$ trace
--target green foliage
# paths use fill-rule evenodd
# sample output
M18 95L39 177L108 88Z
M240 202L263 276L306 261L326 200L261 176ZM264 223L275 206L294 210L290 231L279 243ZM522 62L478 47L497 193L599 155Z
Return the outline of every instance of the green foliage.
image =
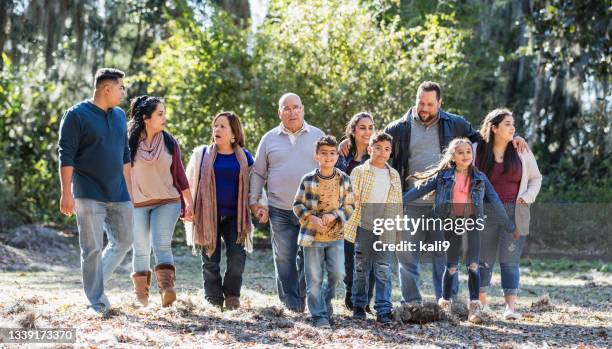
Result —
M583 261L569 260L564 258L562 259L537 260L528 259L521 261L521 266L529 268L530 273L550 272L554 273L563 272L588 272L594 270L604 273L612 273L612 263L608 263L600 261Z
M165 98L170 119L170 129L179 139L186 150L198 145L209 143L212 116L224 110L232 110L240 115L253 115L251 107L246 98L250 90L248 86L249 80L248 75L250 60L245 51L246 45L246 37L227 16L222 13L211 18L211 23L205 27L194 21L184 22L174 22L169 26L174 34L147 53L146 60L152 75L141 75L137 78L147 82L151 93L159 94Z
M364 109L373 113L378 129L401 116L413 105L418 84L425 80L438 81L443 87L444 109L464 115L476 126L488 110L501 106L511 107L518 121L518 132L530 141L545 177L540 202L612 202L609 84L610 80L609 9L603 1L536 0L527 7L520 2L444 1L438 0L324 1L271 0L265 21L255 31L206 0L145 1L119 0L104 3L104 12L86 2L69 2L68 8L52 5L46 13L36 2L23 2L28 11L18 14L15 6L9 6L8 40L12 42L0 65L0 207L5 212L0 219L0 229L11 222L63 221L58 212L57 135L60 119L65 110L90 94L91 71L108 64L127 70L131 96L147 92L165 97L170 118L170 129L181 142L185 157L193 147L210 142L210 119L221 110L233 110L241 117L247 136L247 148L254 152L262 135L278 123L277 100L285 91L299 93L306 108L305 120L338 137L351 115ZM46 38L45 32L57 33Z
M59 184L57 173L57 137L60 118L71 103L67 96L80 87L69 81L49 81L46 75L52 73L45 69L42 60L28 66L14 67L7 56L3 55L3 65L0 75L0 108L2 135L0 142L3 157L0 163L1 184L3 191L3 206L8 207L8 212L17 222L26 222L47 221L60 219L58 212Z
M371 111L380 127L403 115L413 102L416 88L421 81L428 79L441 81L451 92L462 74L464 57L460 49L468 31L453 29L452 24L457 22L452 15L428 15L424 25L408 29L400 27L397 20L387 24L377 22L370 11L351 2L312 1L307 3L280 0L272 2L266 21L252 37L247 37L248 32L240 31L223 12L213 16L207 26L192 22L174 26L174 34L148 53L147 59L154 74L148 77L150 92L165 95L172 115L172 128L188 147L208 142L210 117L224 109L232 109L241 116L247 135L248 148L254 149L263 133L278 124L277 101L282 93L291 91L300 95L306 108L306 121L339 137L350 116L361 110ZM317 13L312 17L299 15L302 13Z
M462 43L467 33L452 27L451 23L457 22L452 16L430 14L423 25L408 29L399 26L399 19L389 23L380 23L376 21L372 12L354 2L311 1L307 3L291 1L274 1L271 6L267 20L257 34L254 52L254 72L260 96L273 103L283 91L292 91L300 94L307 109L306 117L308 121L328 132L339 135L350 117L359 110L371 111L379 128L404 114L414 101L416 88L421 81L429 79L441 81L452 89L454 78L462 70L464 57L461 52ZM276 104L270 103L265 115L275 115ZM318 16L299 16L300 13L316 13Z

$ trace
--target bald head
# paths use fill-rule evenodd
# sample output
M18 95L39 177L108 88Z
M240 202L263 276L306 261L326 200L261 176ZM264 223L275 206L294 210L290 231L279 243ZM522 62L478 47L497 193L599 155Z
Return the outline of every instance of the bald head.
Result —
M302 128L304 121L304 108L298 95L294 93L285 93L279 100L279 107L278 114L285 128L292 132L296 132Z
M293 93L285 93L285 94L281 96L278 103L279 103L279 109L282 109L289 101L294 102L290 104L293 104L302 105L300 97L297 94Z

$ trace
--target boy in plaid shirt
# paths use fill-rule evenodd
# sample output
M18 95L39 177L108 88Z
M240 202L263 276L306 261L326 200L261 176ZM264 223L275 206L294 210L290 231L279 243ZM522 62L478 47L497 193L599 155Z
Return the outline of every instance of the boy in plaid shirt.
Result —
M368 150L370 157L364 164L354 168L351 174L351 179L355 194L359 199L354 213L350 218L345 227L345 240L355 243L355 262L352 293L353 311L353 318L365 320L367 316L365 310L368 300L369 272L373 270L375 277L375 308L377 315L377 322L384 323L392 322L391 314L392 310L391 296L392 286L392 274L391 265L394 253L384 249L383 245L396 244L396 231L374 232L373 219L388 218L394 218L403 214L402 205L402 189L399 173L387 163L391 154L392 144L392 137L384 132L379 132L370 138Z
M337 285L344 277L343 226L348 220L354 209L354 200L349 176L335 168L338 156L336 139L332 136L323 136L316 143L316 159L319 163L319 168L307 174L303 177L293 205L293 209L301 224L300 232L298 238L298 244L304 247L304 258L308 309L311 313L315 327L330 328L330 320L333 310L331 302L335 295L335 289ZM323 284L323 273L327 268L327 282Z

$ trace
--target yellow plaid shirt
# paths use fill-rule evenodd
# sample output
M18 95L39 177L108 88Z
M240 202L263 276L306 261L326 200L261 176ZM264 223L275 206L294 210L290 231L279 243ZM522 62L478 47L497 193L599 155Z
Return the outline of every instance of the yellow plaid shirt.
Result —
M344 235L346 240L354 243L356 239L357 229L360 224L362 215L363 204L368 202L376 176L369 159L364 164L355 167L351 173L351 181L353 188L353 192L359 195L359 201L356 205L353 213L345 226ZM388 164L385 164L390 173L391 183L384 212L385 218L394 218L399 215L403 215L402 194L401 183L399 173ZM396 243L397 239L397 232L386 231L380 236L380 240L384 243Z

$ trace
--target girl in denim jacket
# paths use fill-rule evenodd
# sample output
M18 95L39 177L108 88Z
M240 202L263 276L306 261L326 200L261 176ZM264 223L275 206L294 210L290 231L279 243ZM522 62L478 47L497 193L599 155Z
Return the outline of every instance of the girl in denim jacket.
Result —
M468 321L475 323L482 323L481 306L479 299L480 278L479 269L480 247L480 231L484 226L483 221L485 217L484 203L490 204L495 211L497 216L505 217L505 227L506 233L512 234L516 229L513 221L509 219L499 198L486 176L473 166L472 143L466 138L457 138L452 141L444 152L441 160L435 167L425 172L414 174L413 178L421 181L420 185L404 193L404 203L416 200L435 190L434 211L435 215L440 221L433 224L439 224L444 228L446 239L449 243L446 251L447 255L447 264L443 278L443 289L442 298L437 302L444 311L450 312L451 306L451 291L453 274L457 272L463 234L467 232L467 255L465 263L468 270L468 284L470 299Z

